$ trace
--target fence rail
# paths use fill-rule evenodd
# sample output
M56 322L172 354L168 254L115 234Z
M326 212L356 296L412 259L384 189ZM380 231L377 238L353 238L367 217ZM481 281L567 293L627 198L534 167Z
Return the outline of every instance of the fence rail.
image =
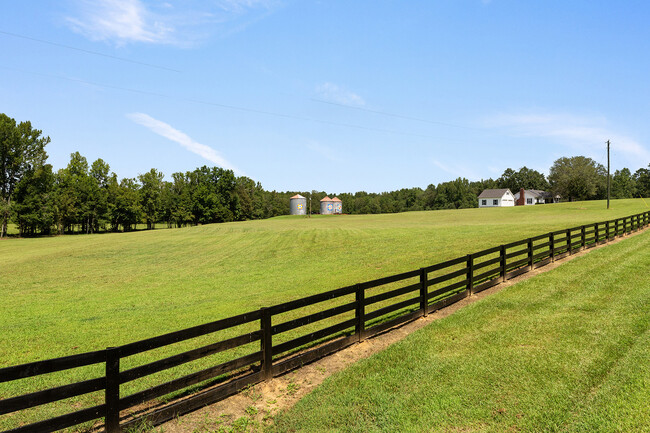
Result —
M11 433L51 432L102 418L108 433L118 432L140 420L133 417L120 421L120 412L212 379L225 377L226 381L181 399L142 415L154 423L159 423L236 393L248 385L260 382L363 340L398 325L430 313L514 277L586 248L592 247L649 226L650 211L622 218L560 230L484 250L419 269L325 292L224 319L117 347L9 367L0 369L0 382L7 382L97 364L105 364L105 374L99 377L0 400L0 416L97 391L104 391L104 403L6 431ZM121 396L120 385L199 359L250 344L259 341L259 350L126 396ZM126 370L120 370L120 361L134 355L257 321L260 329L222 340ZM279 343L274 343L274 337L320 323L323 327ZM286 320L282 315L290 312L299 316ZM314 311L314 306L323 303L324 307ZM340 302L332 307L330 302ZM274 318L282 321L274 324Z

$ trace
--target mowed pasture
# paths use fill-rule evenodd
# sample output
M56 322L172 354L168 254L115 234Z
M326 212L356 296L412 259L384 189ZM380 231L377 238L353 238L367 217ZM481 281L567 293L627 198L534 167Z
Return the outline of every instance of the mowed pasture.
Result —
M551 271L519 283L471 305L414 333L385 350L331 377L288 412L276 417L275 432L582 432L650 432L650 368L650 274L647 270L650 259L650 232L645 232L572 260Z
M381 215L317 217L281 217L269 220L210 225L181 229L93 235L76 235L29 239L9 238L0 242L0 258L2 265L0 320L0 367L67 355L119 345L181 329L327 290L418 268L489 247L564 228L631 215L647 209L644 201L640 200L615 200L608 212L603 201L495 209L472 209ZM101 371L90 367L0 385L0 398L101 375ZM0 417L0 428L7 428L27 421L57 414L68 405L80 406L101 401L102 393L95 393L28 411ZM146 388L214 361L206 358L197 364L183 366L127 384L125 393ZM123 368L150 362L152 357L172 354L186 346L175 348L169 347L126 361Z

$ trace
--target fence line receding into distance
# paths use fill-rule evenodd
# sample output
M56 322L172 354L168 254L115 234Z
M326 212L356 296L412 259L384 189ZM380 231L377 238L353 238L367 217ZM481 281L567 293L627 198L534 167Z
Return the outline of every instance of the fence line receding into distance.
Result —
M650 211L623 218L560 230L484 250L415 270L329 291L152 338L112 348L14 366L0 369L0 383L103 363L102 374L95 378L0 400L0 416L90 393L103 391L103 403L30 424L16 427L6 432L51 432L98 419L104 418L106 431L113 433L146 419L153 424L160 423L219 400L238 392L248 386L266 380L399 325L430 313L514 277L586 248L592 247L648 226L650 219ZM186 363L234 349L234 358L125 396L120 393L121 385ZM121 361L138 354L225 330L230 332L227 338L165 358L127 369L120 369ZM188 395L182 395L135 416L128 414L129 410L177 392L193 388L210 380L214 382ZM300 328L304 328L303 335L296 336ZM247 326L247 330L237 331L238 327Z

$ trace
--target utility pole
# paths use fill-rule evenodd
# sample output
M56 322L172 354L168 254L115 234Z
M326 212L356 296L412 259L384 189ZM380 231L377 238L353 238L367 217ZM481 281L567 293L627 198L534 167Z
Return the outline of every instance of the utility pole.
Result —
M607 209L611 208L610 207L610 142L611 141L607 140L607 190Z
M309 218L311 218L311 201L313 193L313 189L311 193L310 192L309 201Z

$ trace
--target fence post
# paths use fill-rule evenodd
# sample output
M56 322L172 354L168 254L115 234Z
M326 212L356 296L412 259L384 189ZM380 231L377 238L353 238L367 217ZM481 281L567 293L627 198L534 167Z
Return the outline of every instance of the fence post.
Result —
M572 253L572 248L571 231L572 230L568 229L566 231L566 241L568 254L571 255Z
M355 295L356 304L355 313L356 322L355 327L355 333L357 336L359 342L363 341L364 337L365 325L365 293L363 289L360 284L356 284Z
M427 273L425 268L420 268L420 308L422 311L422 316L425 317L428 315L428 294Z
M550 235L550 241L549 239L550 245L550 250L551 262L554 262L555 250L555 236L553 232L551 232Z
M119 348L109 347L105 350L106 356L106 369L105 404L105 431L108 433L117 433L121 431L120 426L119 400L120 396L119 385L120 359Z
M581 249L585 249L586 245L585 225L582 225L581 228Z
M504 245L500 245L500 258L501 274L502 282L506 282L506 249Z
M467 287L468 295L472 295L473 291L474 275L473 254L468 254L467 257L467 267L468 271L467 282Z
M262 378L265 380L271 379L273 375L272 370L272 317L271 312L268 308L264 307L261 310L261 317L260 321L262 337L261 340L262 362Z
M532 272L533 268L533 243L532 238L528 238L528 244L527 242L528 249L527 254L528 252L528 262L529 268Z

